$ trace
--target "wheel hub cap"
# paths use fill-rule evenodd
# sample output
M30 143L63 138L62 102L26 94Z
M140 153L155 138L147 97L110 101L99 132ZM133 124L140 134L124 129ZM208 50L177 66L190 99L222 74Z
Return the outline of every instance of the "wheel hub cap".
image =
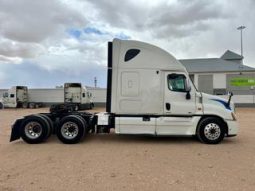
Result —
M72 139L78 135L78 125L72 122L67 122L63 124L61 128L61 134L62 134L64 138L68 139Z
M204 134L207 139L211 140L215 140L219 138L221 134L221 130L218 124L214 123L210 123L206 125L204 130Z
M27 137L31 139L35 139L39 137L42 133L42 127L40 123L36 122L29 122L25 127L25 134Z

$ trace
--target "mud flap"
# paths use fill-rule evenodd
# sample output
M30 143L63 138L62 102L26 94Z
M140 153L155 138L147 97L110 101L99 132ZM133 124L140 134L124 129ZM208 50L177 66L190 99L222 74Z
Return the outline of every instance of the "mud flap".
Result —
M11 133L10 142L14 141L18 139L20 139L21 135L20 137L20 127L24 119L18 119L18 121L17 119L13 125L12 124L12 129Z

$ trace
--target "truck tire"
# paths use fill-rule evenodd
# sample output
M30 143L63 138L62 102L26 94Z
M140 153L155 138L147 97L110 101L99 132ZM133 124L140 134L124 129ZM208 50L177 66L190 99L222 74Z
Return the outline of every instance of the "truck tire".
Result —
M46 119L49 125L48 129L49 129L47 137L48 139L50 137L54 130L54 125L52 121L47 115L43 114L38 114L41 116Z
M77 143L84 137L86 130L86 123L84 123L84 119L83 121L80 116L74 115L70 115L63 117L60 121L56 131L57 136L61 142L65 143L66 144L73 144Z
M86 136L85 135L89 132L89 127L88 126L89 122L87 122L84 118L79 115L75 115L79 118L80 118L83 123L85 128L85 132L82 138Z
M25 108L23 109L28 108L28 104L29 103L25 102L22 104L22 108Z
M3 103L0 102L0 109L3 109L4 108Z
M196 135L200 142L208 144L217 144L221 142L224 138L226 130L225 127L224 123L218 118L214 117L208 117L201 120L197 128Z
M30 109L34 109L35 108L35 104L33 103L29 103L29 107Z
M40 115L30 115L25 118L21 125L20 132L21 138L26 142L30 144L37 144L43 142L48 138L49 132L50 131L49 126L50 126L48 122L45 118Z

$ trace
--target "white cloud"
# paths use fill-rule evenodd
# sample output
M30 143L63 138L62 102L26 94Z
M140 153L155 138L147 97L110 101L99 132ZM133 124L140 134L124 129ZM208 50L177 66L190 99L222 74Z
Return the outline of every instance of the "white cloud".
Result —
M60 2L56 0L45 0L41 1L27 0L12 1L6 0L2 0L0 3L1 14L0 17L0 22L1 34L5 37L9 39L18 41L23 42L40 42L48 38L52 37L56 37L59 35L58 32L63 33L63 29L64 29L68 26L81 26L86 24L86 19L81 15L77 13L74 9L70 9Z
M22 62L24 60L22 58L18 57L5 57L7 56L0 55L0 62L4 64L13 63L14 64L18 64ZM3 73L0 74L1 76L2 74Z
M7 39L0 39L0 55L6 56L9 57L16 57L27 58L36 57L45 52L45 47L37 43L25 43L14 41Z
M227 49L233 50L238 53L240 49L240 33L235 28L241 24L247 26L244 32L244 49L245 63L255 67L255 57L253 51L255 47L255 40L254 36L255 28L255 3L251 0L237 1L223 0L210 1L204 0L161 0L157 1L133 0L118 2L114 0L99 0L95 1L89 0L46 0L42 1L26 0L13 1L1 0L0 4L0 70L10 70L10 67L5 67L9 63L21 63L15 68L16 80L21 79L23 68L33 67L33 73L46 74L45 84L60 82L56 77L63 79L72 75L77 79L84 79L85 72L89 79L96 75L106 76L107 48L107 41L111 41L115 37L129 38L143 41L160 46L179 58L212 57L219 57ZM34 75L32 79L40 85L44 83ZM27 80L31 78L32 74L28 73ZM5 84L10 84L5 76ZM106 78L102 84L106 85ZM4 68L1 63L6 63ZM55 75L51 77L51 73Z

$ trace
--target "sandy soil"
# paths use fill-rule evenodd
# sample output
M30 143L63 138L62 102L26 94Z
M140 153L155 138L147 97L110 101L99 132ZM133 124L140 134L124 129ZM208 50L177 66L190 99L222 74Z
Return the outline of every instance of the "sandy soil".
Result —
M240 132L237 137L225 139L222 144L216 145L208 145L202 144L191 138L161 138L129 136L120 136L112 134L108 135L89 135L82 143L75 145L67 145L60 143L56 137L52 136L46 143L37 145L31 145L27 144L21 140L9 144L10 130L10 126L17 118L27 114L47 111L49 109L8 109L0 111L0 191L13 191L11 190L23 191L46 190L44 191L101 190L196 190L205 190L209 191L214 190L229 190L233 191L246 190L255 190L255 109L239 108L237 114L240 124Z

